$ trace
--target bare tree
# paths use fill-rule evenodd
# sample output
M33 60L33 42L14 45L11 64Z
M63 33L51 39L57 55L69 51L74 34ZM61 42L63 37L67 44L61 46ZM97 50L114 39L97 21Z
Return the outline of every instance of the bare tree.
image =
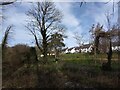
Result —
M100 25L99 23L95 26L93 25L91 30L90 31L91 34L93 39L95 40L93 41L94 47L94 53L95 55L99 53L99 48L98 50L99 45L99 41L100 37L103 37L105 32L103 30L103 25Z
M74 39L75 37L76 43L80 46L82 46L84 44L83 35L78 33L79 32L75 32L74 35Z
M97 34L98 35L95 34L96 37L95 38L94 42L95 40L95 48L96 50L95 51L99 49L97 49L98 47L100 38L106 38L107 39L109 43L108 42L108 47L106 48L108 48L107 52L107 56L108 62L107 63L103 63L102 68L104 70L111 70L111 66L112 52L112 38L113 36L117 36L117 31L114 29L117 27L112 26L112 21L111 23L110 16L112 14L108 14L106 15L107 23L107 31L105 32L106 31L96 30L98 31ZM103 27L102 25L101 30Z
M4 55L5 49L7 45L10 34L10 32L13 26L11 25L9 26L8 26L5 32L5 34L2 41L2 56L4 59Z
M5 34L2 40L2 53L4 57L4 54L5 48L8 42L10 32L13 26L14 25L9 25L6 29ZM15 2L17 1L15 0L4 0L6 1L3 0L1 1L0 2L0 7L6 6L14 3ZM2 13L0 13L1 14L0 17L0 26L1 24L2 19L4 19L2 15ZM1 10L3 9L1 8L0 8Z
M36 42L37 47L39 48L44 56L43 55L43 59L45 62L45 64L47 60L48 46L48 40L52 32L52 31L56 30L56 26L59 25L59 24L61 20L62 16L59 10L57 9L56 8L54 3L52 2L38 2L34 4L33 3L33 8L30 9L27 13L28 16L31 17L32 20L28 23L28 26L26 26L31 33L33 35ZM41 39L41 44L40 42Z
M108 50L107 55L108 62L106 63L108 71L109 70L111 70L111 61L113 52L112 49L112 43L114 42L112 38L115 37L119 38L116 36L119 36L120 31L119 30L119 25L112 25L111 19L110 18L111 14L108 13L106 16L107 22L108 26L107 24L108 28L106 29L108 29L106 33L106 37L107 37L109 41L108 40L109 44L108 46L109 46ZM119 39L117 41L119 44Z

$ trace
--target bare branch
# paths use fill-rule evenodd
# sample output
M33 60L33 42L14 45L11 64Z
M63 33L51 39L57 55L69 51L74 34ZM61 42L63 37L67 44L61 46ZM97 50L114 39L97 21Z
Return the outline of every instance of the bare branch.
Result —
M86 3L85 0L82 0L82 2L80 2L80 7L82 7L82 5Z
M35 32L35 29L28 27L30 26L25 26L32 34L34 37L37 47L42 51L41 46L40 48L39 42L37 36Z
M111 0L108 1L103 4L108 4Z
M2 41L2 48L4 49L8 42L9 35L11 28L12 30L13 25L9 25L11 26L8 26L5 32L5 34Z
M15 2L2 2L4 3L0 3L0 5L8 5L13 3Z

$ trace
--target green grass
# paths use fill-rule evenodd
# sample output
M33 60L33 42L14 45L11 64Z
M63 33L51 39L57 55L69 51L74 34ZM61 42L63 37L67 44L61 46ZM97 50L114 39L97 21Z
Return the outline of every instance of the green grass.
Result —
M83 53L79 53L75 54L63 54L59 57L63 60L82 60L91 59L95 59L95 58L99 60L102 60L107 59L107 54L99 54L95 57L93 54ZM112 58L113 59L119 60L118 59L118 53L113 53Z
M63 54L59 57L63 60L81 60L86 59L84 60L88 59L92 59L93 58L92 54L91 56L88 54L82 54L79 53L75 54Z
M103 62L108 62L104 59L106 58L106 54L101 54L97 55L96 59L95 60L94 55L84 54L66 54L61 56L62 59L64 63L61 69L61 71L65 73L68 77L70 82L71 81L75 83L77 83L84 87L116 87L120 84L118 84L119 79L118 77L120 69L120 62L117 60L118 61L113 60L113 59L118 59L117 57L117 53L116 55L114 52L111 65L112 67L112 71L102 71L100 68ZM99 58L101 59L98 59Z

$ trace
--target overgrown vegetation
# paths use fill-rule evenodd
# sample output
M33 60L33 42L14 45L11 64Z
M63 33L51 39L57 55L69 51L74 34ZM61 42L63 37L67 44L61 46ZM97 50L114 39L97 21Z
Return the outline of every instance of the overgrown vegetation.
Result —
M10 52L9 50L12 49L13 52L6 54L8 56L5 58L8 58L6 62L11 61L8 63L3 63L3 87L8 88L6 87L23 88L61 88L59 87L64 88L96 88L100 87L104 88L108 87L109 88L116 88L119 86L120 76L120 64L116 56L118 55L114 54L117 60L112 61L112 71L102 71L100 68L102 63L108 61L106 60L105 60L99 55L97 60L95 61L93 57L93 55L87 54L80 54L82 53L74 54L64 54L60 55L59 60L57 63L53 60L55 59L51 57L51 60L46 64L42 64L40 60L35 63L31 62L29 63L25 63L25 62L27 59L25 53L28 53L29 49L29 47L25 45L16 45L15 47L7 49ZM17 61L16 60L17 57L19 57ZM103 57L106 56L102 54ZM14 52L17 51L17 54ZM33 57L32 60L35 60ZM102 58L101 60L98 58ZM32 56L33 55L29 56L32 57ZM13 58L16 57L15 59Z

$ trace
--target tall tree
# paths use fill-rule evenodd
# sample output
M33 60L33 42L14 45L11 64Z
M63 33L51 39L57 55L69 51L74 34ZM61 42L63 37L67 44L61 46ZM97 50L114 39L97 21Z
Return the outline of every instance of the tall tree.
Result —
M43 58L46 64L47 59L48 47L48 40L52 32L53 31L55 30L57 25L60 25L57 23L60 23L62 16L59 10L57 9L56 8L54 3L52 2L48 2L44 1L46 2L38 2L33 5L33 9L32 7L27 13L27 15L31 17L32 20L29 22L27 26L26 26L31 33L33 35L36 42L37 47L41 50L42 54L44 55ZM41 38L41 42L40 44L40 40Z
M108 29L106 33L107 38L108 36L109 44L109 48L107 53L107 57L108 61L106 65L107 65L107 69L110 70L111 70L111 66L112 52L112 38L111 40L112 36L112 32L111 32L113 28L112 27L111 25L112 23L110 19L111 14L107 13L106 15L107 23L108 28L106 29Z
M106 32L104 31L103 30L103 26L101 26L98 24L95 29L94 25L92 28L92 33L94 36L94 46L96 47L94 47L96 54L98 50L99 42L100 38L106 38L108 41L108 47L106 48L108 48L107 52L107 56L108 62L103 64L102 68L105 70L111 70L111 66L112 52L112 37L117 36L117 29L114 24L113 26L111 25L112 23L110 20L110 16L108 13L106 16L108 26L107 24L107 28L108 27Z
M91 30L90 31L92 36L94 40L93 42L94 46L94 54L96 55L99 51L98 46L99 48L99 41L100 37L102 37L103 36L105 32L103 30L103 25L100 25L99 23L95 26L93 25Z
M10 25L6 28L5 34L2 41L2 51L4 51L5 48L7 44L8 41L8 38L9 38L9 34L13 26L13 25ZM7 5L13 4L16 0L6 0L4 1L4 0L0 1L0 7L6 6ZM2 19L5 19L2 17L2 15L0 15L0 21L2 21ZM0 25L1 25L1 22L0 22ZM0 8L1 10L2 8ZM2 14L1 12L0 14ZM3 18L1 19L1 18Z
M65 47L65 45L63 41L64 41L63 37L65 37L63 35L57 32L53 34L52 34L50 38L49 45L50 49L54 51L55 55L55 59L56 58L58 57L60 52L62 49L62 47Z

